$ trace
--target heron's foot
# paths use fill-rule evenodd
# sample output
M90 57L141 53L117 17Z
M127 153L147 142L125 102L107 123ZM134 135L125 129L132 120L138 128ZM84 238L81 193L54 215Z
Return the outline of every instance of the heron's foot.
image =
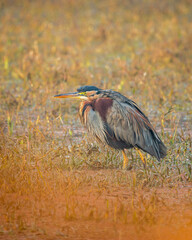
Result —
M126 155L124 150L122 150L124 160L123 163L123 170L126 170L128 166L128 161L129 163L128 157Z
M143 163L144 167L145 169L147 165L147 163L145 158L139 149L137 149L138 152Z

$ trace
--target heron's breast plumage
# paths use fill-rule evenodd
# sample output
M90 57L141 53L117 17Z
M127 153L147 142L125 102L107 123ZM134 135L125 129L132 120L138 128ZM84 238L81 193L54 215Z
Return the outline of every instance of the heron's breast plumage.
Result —
M107 116L108 112L110 109L113 103L113 100L109 98L97 98L99 99L95 99L87 101L81 102L79 108L79 113L81 121L85 124L87 123L87 118L88 114L91 110L94 111L99 114L100 118L104 121L106 121Z

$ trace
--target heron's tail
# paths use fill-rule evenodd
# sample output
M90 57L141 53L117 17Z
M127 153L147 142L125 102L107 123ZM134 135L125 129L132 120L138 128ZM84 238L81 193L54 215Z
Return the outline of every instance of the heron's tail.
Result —
M161 140L156 138L156 139L153 140L153 142L149 148L148 148L146 152L147 152L153 156L159 161L167 155L167 149L166 147Z
M159 145L159 154L160 158L164 158L167 154L167 149L165 145L164 145L162 141L160 141L158 145Z
M165 157L167 154L167 149L166 147L159 137L155 131L150 130L144 135L145 143L146 144L138 144L137 146L144 151L155 157L159 162L160 160L160 159Z

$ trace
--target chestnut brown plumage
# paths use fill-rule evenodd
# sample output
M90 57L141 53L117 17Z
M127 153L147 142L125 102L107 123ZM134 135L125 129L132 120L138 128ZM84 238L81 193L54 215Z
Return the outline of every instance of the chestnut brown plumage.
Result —
M93 86L84 86L77 89L77 92L73 93L56 95L55 97L64 98L78 98L83 99L79 107L79 115L82 122L87 128L89 132L101 142L108 145L113 148L123 150L124 162L124 168L126 168L128 160L123 149L136 148L145 151L159 160L166 156L166 148L148 119L135 102L127 98L118 92L110 90L103 90Z

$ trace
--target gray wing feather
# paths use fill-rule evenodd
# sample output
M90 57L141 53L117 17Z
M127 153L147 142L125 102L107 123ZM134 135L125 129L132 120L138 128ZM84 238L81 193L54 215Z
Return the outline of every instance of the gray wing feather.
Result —
M113 105L107 118L107 123L109 127L113 130L115 137L118 141L123 141L127 143L127 145L131 145L134 147L138 147L146 152L147 152L159 159L164 156L163 151L166 152L166 148L163 150L164 146L157 134L150 123L148 119L140 110L137 106L138 105L134 105L133 106L134 102L127 103L123 102L119 103L118 101L114 100ZM162 150L162 155L161 153Z
M113 104L113 105L108 116L107 117L107 123L112 130L113 130L115 137L118 141L122 140L130 143L130 144L134 146L135 144L135 135L132 127L134 127L133 125L134 123L129 120L130 116L127 107L127 105L126 108L121 107L118 102L114 101Z

